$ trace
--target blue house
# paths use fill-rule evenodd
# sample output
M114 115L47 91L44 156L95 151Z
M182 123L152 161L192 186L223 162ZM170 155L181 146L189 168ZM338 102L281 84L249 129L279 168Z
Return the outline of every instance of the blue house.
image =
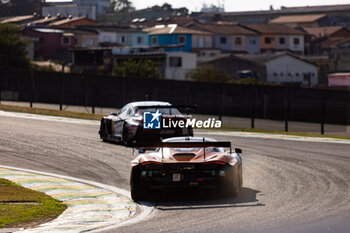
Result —
M156 47L164 47L165 51L169 52L174 51L193 52L194 49L201 49L212 48L212 38L211 33L203 31L195 30L179 26L175 24L171 24L166 26L164 25L159 25L149 30L149 46Z

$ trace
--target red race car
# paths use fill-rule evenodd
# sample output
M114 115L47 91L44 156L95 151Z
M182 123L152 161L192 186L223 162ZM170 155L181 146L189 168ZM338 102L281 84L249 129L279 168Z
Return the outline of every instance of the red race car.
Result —
M147 200L150 189L178 188L183 187L213 188L217 190L219 194L223 194L226 196L236 196L242 187L242 164L241 149L236 148L234 153L231 152L231 142L218 142L212 138L189 137L177 137L166 139L158 143L149 143L142 145L136 143L134 147L140 148L139 153L142 153L131 162L131 175L130 182L132 199L136 201ZM145 153L145 150L157 148L149 153ZM224 147L230 148L230 151L224 151Z

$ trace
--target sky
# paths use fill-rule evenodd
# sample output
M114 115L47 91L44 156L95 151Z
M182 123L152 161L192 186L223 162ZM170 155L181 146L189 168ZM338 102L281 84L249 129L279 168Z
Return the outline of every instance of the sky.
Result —
M172 5L173 8L186 7L191 11L200 11L203 4L212 4L216 5L224 3L225 11L239 11L262 10L268 10L271 4L274 9L280 9L281 6L288 6L286 7L295 6L304 6L325 5L346 4L350 4L350 0L267 0L269 1L261 0L178 0L174 1L154 0L131 0L136 9L140 9L155 5L161 5L166 2ZM56 0L50 0L53 1L58 1Z

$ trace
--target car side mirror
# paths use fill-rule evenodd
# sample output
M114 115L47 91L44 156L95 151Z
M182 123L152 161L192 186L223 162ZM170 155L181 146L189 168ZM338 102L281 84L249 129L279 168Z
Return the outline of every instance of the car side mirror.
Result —
M235 148L235 153L240 154L242 153L242 150L239 148Z
M139 149L139 154L144 154L145 153L145 149L141 149L143 148Z

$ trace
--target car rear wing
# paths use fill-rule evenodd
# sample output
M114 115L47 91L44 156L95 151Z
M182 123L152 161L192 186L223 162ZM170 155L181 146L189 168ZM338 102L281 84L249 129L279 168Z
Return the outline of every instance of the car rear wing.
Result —
M150 108L161 109L173 108L185 110L196 110L198 106L196 105L146 105L142 106L138 106L135 108L140 109L146 109Z
M205 138L203 138L203 142L155 142L139 143L135 142L134 144L134 148L143 149L150 149L161 148L162 150L162 160L163 158L163 148L198 148L219 147L229 147L230 149L230 154L232 154L231 142L227 141L215 142L211 142L205 141ZM204 161L205 159L205 149L204 151Z
M145 149L156 148L196 148L201 147L205 148L210 147L231 147L231 142L227 141L215 142L202 141L204 142L153 142L141 143L135 142L134 145L135 148L141 148Z

